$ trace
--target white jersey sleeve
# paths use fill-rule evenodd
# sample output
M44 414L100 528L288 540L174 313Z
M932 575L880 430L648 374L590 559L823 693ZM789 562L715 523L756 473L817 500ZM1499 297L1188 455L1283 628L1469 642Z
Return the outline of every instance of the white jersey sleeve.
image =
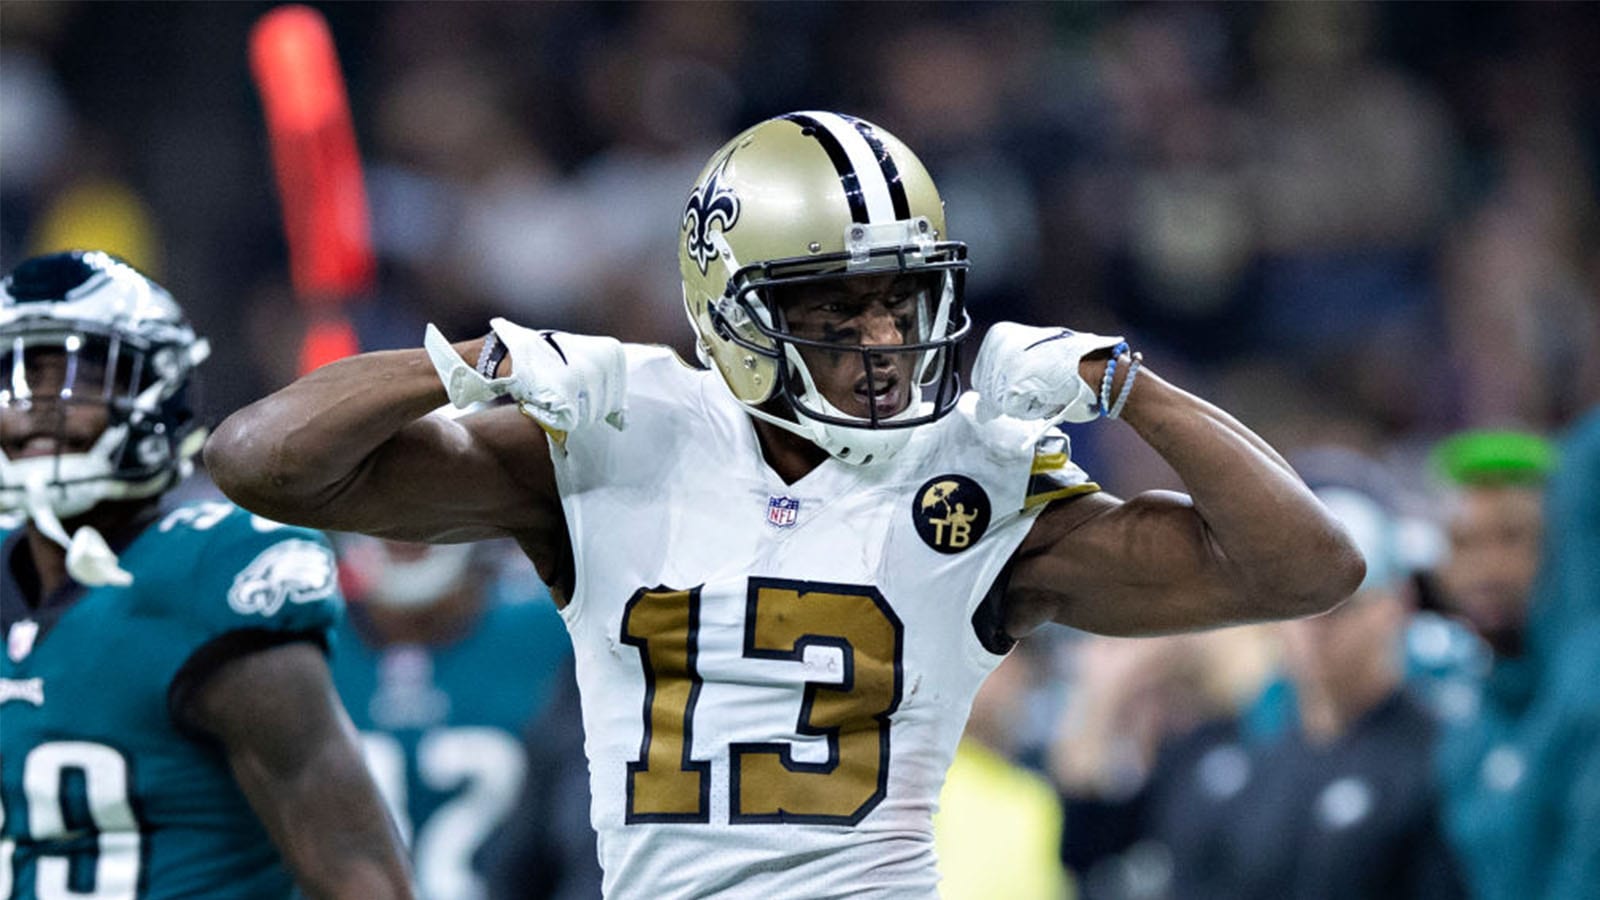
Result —
M751 419L712 374L687 367L665 349L630 347L629 427L621 433L600 427L571 434L555 466L576 561L575 593L563 613L574 642L606 895L613 897L935 897L937 880L930 818L977 688L1000 659L977 639L973 618L1045 501L1096 489L1069 459L1064 436L1033 446L999 426L978 426L969 396L954 414L918 430L904 451L883 466L853 467L830 459L796 483L785 484L763 461Z

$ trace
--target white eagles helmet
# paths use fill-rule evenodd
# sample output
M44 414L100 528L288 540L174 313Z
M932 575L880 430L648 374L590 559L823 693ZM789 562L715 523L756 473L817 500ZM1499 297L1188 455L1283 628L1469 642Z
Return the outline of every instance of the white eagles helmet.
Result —
M191 410L188 386L192 369L209 355L208 342L198 337L169 293L125 262L99 251L72 251L26 259L0 283L0 512L25 511L37 521L46 511L63 520L81 515L106 500L147 498L159 494L188 474L206 436ZM108 425L86 452L64 452L65 409L71 404L100 404L109 411ZM51 400L57 416L22 416L43 406L32 382L35 361L48 354L61 354L64 381ZM55 445L54 452L32 455L25 449L37 440Z
M867 121L835 113L815 111L786 114L749 128L718 150L697 179L681 221L679 256L686 310L697 335L701 360L718 371L731 392L753 415L811 440L842 461L861 465L890 457L908 441L911 428L938 420L954 408L960 395L958 346L971 329L962 300L966 261L966 245L947 239L942 199L923 165L898 139ZM907 391L906 408L890 414L849 415L823 398L800 350L860 353L870 397L887 388L872 383L872 357L885 355L884 348L807 339L790 333L773 292L788 286L899 273L925 276L906 342L887 351L909 357L917 384ZM776 396L785 399L788 409L760 408Z

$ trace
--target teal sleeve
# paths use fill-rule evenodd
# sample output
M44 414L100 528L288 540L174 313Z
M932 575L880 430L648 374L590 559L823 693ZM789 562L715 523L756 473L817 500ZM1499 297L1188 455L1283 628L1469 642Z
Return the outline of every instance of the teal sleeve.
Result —
M186 621L192 634L204 641L237 630L297 633L314 632L321 641L342 616L344 604L338 585L335 557L327 538L319 532L278 524L230 506L224 516L215 505L206 505L201 514L186 520L181 512L170 516L159 526L172 532L172 540L162 543L176 564L161 568L184 580L161 592L161 603L178 605L167 613Z
M157 608L151 611L173 623L175 636L190 647L168 684L167 705L169 715L180 730L189 731L188 709L195 690L227 661L286 642L306 640L328 650L332 630L343 615L343 601L338 585L335 558L328 540L321 533L277 524L230 505L207 503L175 510L157 526L168 533L160 543L163 558L150 569L162 573L161 583L141 592L145 602Z

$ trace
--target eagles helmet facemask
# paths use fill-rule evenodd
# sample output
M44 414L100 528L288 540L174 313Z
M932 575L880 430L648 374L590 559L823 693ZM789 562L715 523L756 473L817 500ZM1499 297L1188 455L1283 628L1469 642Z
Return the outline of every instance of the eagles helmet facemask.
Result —
M807 438L841 461L864 464L889 458L908 441L911 428L938 420L953 409L960 395L958 346L971 329L962 301L966 245L946 239L943 203L924 166L898 139L867 121L828 112L800 112L774 118L748 129L718 150L696 181L681 222L679 257L685 303L703 362L717 370L732 393L755 416ZM891 346L821 340L797 335L787 327L777 295L796 286L902 273L920 280L904 344ZM866 416L847 414L824 398L801 352L860 353L868 402ZM874 360L896 355L914 377L897 410L881 411L870 399L888 393L888 385L874 382ZM781 396L789 412L760 407Z
M188 474L205 437L189 405L189 375L210 352L207 342L197 336L170 294L124 261L99 251L72 251L28 259L0 283L0 512L23 511L46 533L67 545L59 520L80 516L106 500L140 499L158 495ZM107 411L106 428L88 445L68 432L67 409L80 404L100 405ZM51 366L61 385L42 397L38 378Z

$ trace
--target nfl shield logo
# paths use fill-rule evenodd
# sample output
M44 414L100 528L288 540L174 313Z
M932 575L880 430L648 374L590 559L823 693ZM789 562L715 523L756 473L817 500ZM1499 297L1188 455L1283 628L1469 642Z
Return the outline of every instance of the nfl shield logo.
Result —
M767 519L768 523L777 527L789 527L795 524L800 503L798 499L785 496L770 497L767 512Z

